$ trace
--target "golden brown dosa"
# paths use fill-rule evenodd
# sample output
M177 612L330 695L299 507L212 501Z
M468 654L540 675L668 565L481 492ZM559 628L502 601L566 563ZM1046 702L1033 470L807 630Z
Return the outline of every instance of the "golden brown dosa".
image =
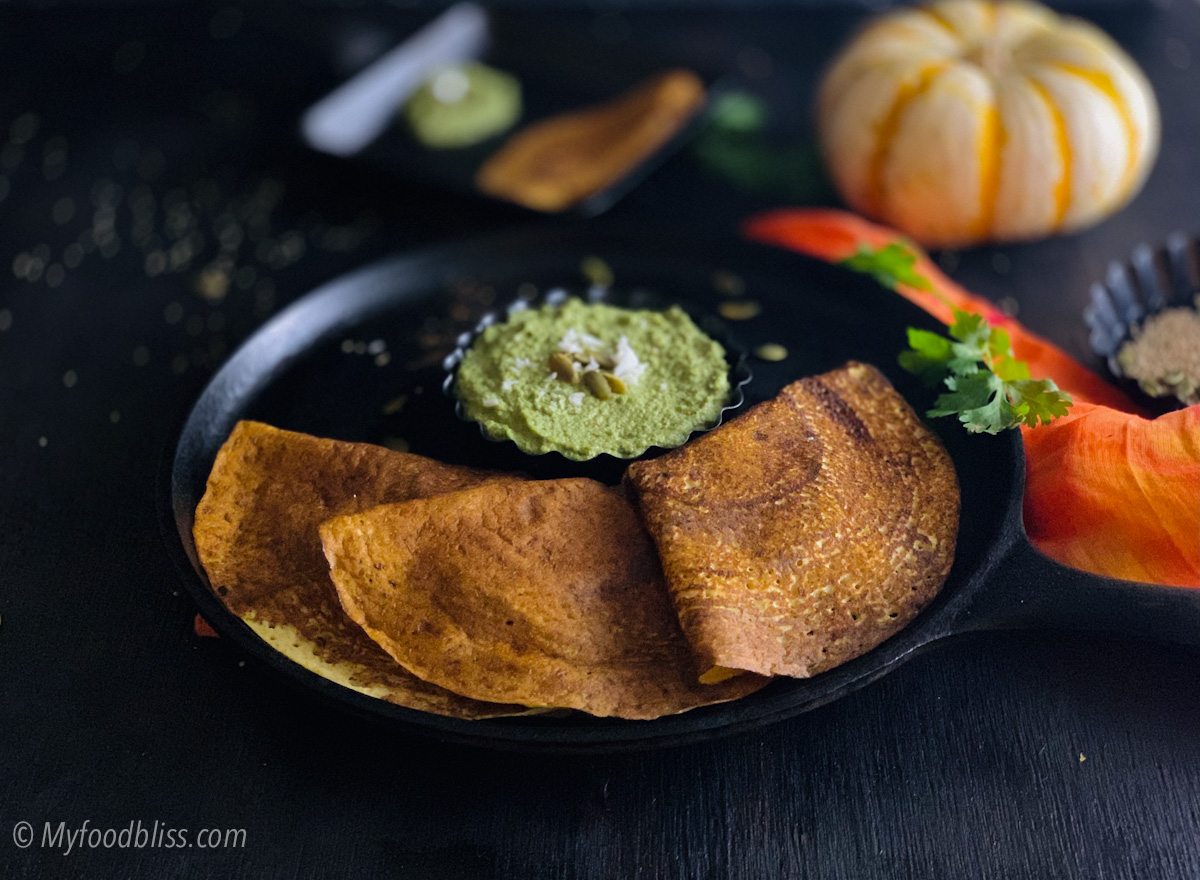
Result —
M317 529L323 520L383 503L427 496L479 484L495 476L372 445L323 439L254 422L240 421L219 452L197 511L193 530L197 551L212 586L227 606L280 652L316 673L358 691L408 707L466 719L520 713L523 707L492 705L460 697L407 673L344 614L330 580Z
M954 467L945 449L875 367L852 362L842 368L788 385L779 395L682 448L653 460L634 463L627 472L649 529L657 543L682 627L705 669L740 669L808 678L866 652L903 627L935 596L951 568L958 525L959 493Z
M654 546L622 490L585 479L491 483L456 493L381 507L325 522L320 531L332 574L345 611L399 662L421 677L480 700L577 709L599 716L651 718L742 696L762 686L766 680L747 674L713 686L698 683L695 662L674 614Z

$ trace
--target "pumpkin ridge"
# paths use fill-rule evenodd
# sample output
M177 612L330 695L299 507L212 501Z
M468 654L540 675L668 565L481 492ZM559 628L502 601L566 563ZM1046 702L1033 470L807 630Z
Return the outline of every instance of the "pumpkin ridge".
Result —
M997 30L997 3L987 3L982 7L986 21L984 29L994 35Z
M1001 164L1006 133L994 98L984 112L984 118L979 140L980 186L980 213L971 232L979 238L988 237L994 224L996 205L1001 176Z
M1138 150L1139 144L1136 126L1127 102L1116 86L1111 75L1103 71L1065 63L1056 63L1049 66L1066 73L1083 79L1093 86L1108 98L1116 110L1126 134L1127 158L1121 180L1114 194L1114 202L1119 203L1125 200L1135 180L1138 161Z
M934 78L949 66L949 62L927 64L917 76L916 82L907 84L898 88L894 101L877 129L870 161L867 167L868 183L865 193L866 213L880 214L883 210L885 189L883 174L892 145L904 113L916 98L926 92L933 82Z
M962 36L954 25L939 12L930 6L921 6L914 10L925 14L937 24L944 28L951 33L957 38L961 40Z
M1066 121L1061 111L1044 85L1031 76L1027 81L1044 102L1050 114L1055 133L1055 143L1060 155L1062 167L1062 174L1054 189L1055 217L1052 230L1056 230L1061 227L1071 203L1071 169L1072 153Z

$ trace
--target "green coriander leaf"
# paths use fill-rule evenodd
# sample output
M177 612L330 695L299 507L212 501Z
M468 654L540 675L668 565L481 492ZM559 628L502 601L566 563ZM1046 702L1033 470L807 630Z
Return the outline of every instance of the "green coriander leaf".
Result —
M981 358L986 351L991 334L991 329L982 315L968 312L955 308L953 312L955 319L954 323L949 326L948 331L952 337L967 346Z
M898 243L891 243L875 251L868 246L861 244L853 255L841 261L841 265L853 270L873 276L882 286L893 290L901 283L919 289L929 291L933 290L933 285L927 278L919 274L915 268L917 253L904 244Z
M927 387L933 387L941 383L950 374L945 362L931 360L921 353L909 350L901 353L898 358L899 365L908 372L919 377Z
M946 364L950 373L958 375L968 375L976 373L982 368L986 368L986 362L981 352L974 346L962 343L952 344L953 358Z
M948 378L946 384L954 383L954 390L950 393L942 393L927 414L931 417L940 417L956 415L966 409L976 408L989 402L991 395L986 376L981 376L979 382L957 381L952 377Z
M902 352L899 357L899 363L905 370L920 377L925 384L931 387L941 383L949 373L948 364L953 356L952 347L950 341L935 333L915 328L907 328L910 350Z
M950 341L939 334L930 331L909 327L907 331L907 336L910 347L932 361L950 361L952 354L952 345Z
M1073 402L1071 396L1057 388L1052 379L1035 380L1027 379L1008 382L1008 392L1021 410L1021 423L1031 427L1036 427L1040 424L1047 424L1055 418L1065 415Z
M1032 380L1028 364L1013 357L1010 336L1003 328L992 328L981 315L954 308L954 320L948 329L951 339L913 328L908 329L909 349L899 356L900 366L932 385L943 383L950 391L939 396L927 414L931 417L957 416L970 432L994 433L1023 424L1034 428L1065 414L1072 403L1071 397L1058 389L1051 380Z
M952 393L940 395L928 415L935 417L957 415L970 432L996 433L1012 425L1013 414L1004 392L1004 383L993 373L980 371L972 375L963 377L950 377L945 381Z
M1031 379L1029 368L1025 362L1016 360L1009 355L1005 355L998 358L993 365L994 372L1005 382L1013 382Z
M1011 340L1007 331L1002 328L992 328L988 340L988 351L992 358L1011 357L1012 353L1011 346Z
M907 334L910 348L900 353L898 359L900 366L908 372L919 377L930 387L939 384L953 372L961 372L960 355L956 350L956 343L936 333L916 328L908 327Z
M929 415L937 417L957 414L965 410L979 408L990 403L998 390L1002 390L1002 385L994 375L984 371L967 376L951 376L947 378L945 384L951 392L940 395Z

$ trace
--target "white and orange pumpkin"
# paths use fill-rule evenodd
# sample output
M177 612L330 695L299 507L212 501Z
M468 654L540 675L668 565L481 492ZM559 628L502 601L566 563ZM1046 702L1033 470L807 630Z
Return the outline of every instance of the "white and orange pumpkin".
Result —
M1159 117L1153 91L1139 68L1109 37L1093 25L1022 0L940 0L924 6L884 14L867 25L838 56L824 78L819 95L818 128L828 169L844 201L857 210L895 226L932 247L1035 238L1085 227L1116 211L1140 190L1159 148Z

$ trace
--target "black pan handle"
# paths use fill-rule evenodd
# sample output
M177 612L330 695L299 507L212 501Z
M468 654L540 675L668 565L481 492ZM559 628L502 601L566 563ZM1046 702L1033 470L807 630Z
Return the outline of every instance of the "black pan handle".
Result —
M958 631L1018 628L1047 628L1097 630L1200 647L1200 588L1171 587L1103 577L1059 564L1040 552L1022 535L988 574L986 582L973 594L973 600L962 609L955 626Z

